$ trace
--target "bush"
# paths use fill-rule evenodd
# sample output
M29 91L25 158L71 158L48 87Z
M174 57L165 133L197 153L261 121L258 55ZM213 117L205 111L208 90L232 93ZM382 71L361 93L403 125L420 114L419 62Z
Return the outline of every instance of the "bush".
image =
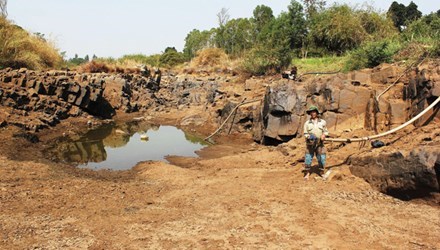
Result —
M419 41L436 40L440 40L440 17L435 14L430 14L409 24L406 30L402 34L403 39L406 41L412 41L416 40Z
M160 56L159 61L160 66L169 67L173 67L183 63L185 60L184 54L179 52L173 47L169 47L167 48L166 48L164 53Z
M291 58L290 54L276 48L268 48L259 46L252 49L248 52L244 58L241 66L244 71L251 74L258 75L263 75L269 73L277 73L281 71L281 69L286 68L291 63Z
M12 24L3 17L0 17L0 67L7 67L18 68L25 67L31 69L44 69L57 67L62 62L62 58L53 44L47 41L43 38L41 36L33 35L24 30L20 27Z
M374 42L370 42L365 44L359 48L351 52L345 66L345 70L355 70L363 68L369 68L374 67L382 63L387 62L391 62L394 54L399 50L400 46L396 42L385 40Z

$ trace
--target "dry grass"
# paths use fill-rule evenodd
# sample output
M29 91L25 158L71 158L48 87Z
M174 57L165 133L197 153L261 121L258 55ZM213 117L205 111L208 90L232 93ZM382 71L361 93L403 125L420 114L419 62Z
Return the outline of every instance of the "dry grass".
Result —
M78 72L85 73L140 73L140 68L137 67L131 64L121 64L114 62L114 63L102 61L94 60L93 61L80 65L77 69Z
M7 67L18 68L25 67L31 69L44 69L57 67L62 62L62 58L59 53L54 44L34 35L29 33L18 26L14 25L9 21L2 17L0 17L0 67Z
M209 48L199 51L196 57L192 60L190 65L193 67L218 67L227 66L229 59L228 55L224 52L224 50L217 48Z
M208 48L198 52L196 57L192 59L192 61L181 66L177 67L174 69L187 74L208 73L230 73L235 74L235 66L238 64L229 59L228 55L222 49L216 48Z

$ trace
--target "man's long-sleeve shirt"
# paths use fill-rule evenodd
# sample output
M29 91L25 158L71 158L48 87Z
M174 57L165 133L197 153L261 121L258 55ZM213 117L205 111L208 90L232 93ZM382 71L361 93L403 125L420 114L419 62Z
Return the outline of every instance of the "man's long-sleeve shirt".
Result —
M304 134L305 138L307 138L312 134L314 134L317 138L321 138L322 135L328 136L329 133L326 126L326 121L318 118L318 119L313 120L311 119L307 120L304 125Z

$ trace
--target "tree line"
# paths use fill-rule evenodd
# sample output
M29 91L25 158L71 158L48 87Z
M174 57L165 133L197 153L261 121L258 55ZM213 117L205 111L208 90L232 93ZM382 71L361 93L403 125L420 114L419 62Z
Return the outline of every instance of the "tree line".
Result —
M399 3L393 2L386 13L382 13L371 7L358 8L343 4L335 4L327 7L325 1L321 0L292 0L286 10L275 16L272 9L265 5L259 5L254 9L252 18L242 18L230 19L227 9L223 9L217 14L218 20L218 26L208 30L201 30L195 29L187 34L183 51L184 56L188 61L195 57L201 49L214 47L223 49L231 58L243 58L243 67L254 73L262 73L272 70L278 71L288 66L293 58L319 57L329 55L342 55L373 42L390 40L402 36L407 36L409 31L425 36L430 34L438 39L440 27L440 10L425 16L418 10L418 6L412 2L407 6ZM388 47L388 43L383 43L379 46ZM419 27L415 27L417 22Z

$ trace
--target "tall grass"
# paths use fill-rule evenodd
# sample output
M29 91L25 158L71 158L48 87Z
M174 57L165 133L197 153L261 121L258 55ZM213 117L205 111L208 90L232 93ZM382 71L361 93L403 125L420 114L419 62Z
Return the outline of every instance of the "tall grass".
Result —
M152 67L158 67L160 62L159 61L161 55L160 54L156 54L147 56L142 54L131 54L129 55L125 55L118 59L116 60L122 65L126 65L139 64L146 65Z
M58 51L55 47L53 43L47 41L35 35L31 34L20 27L13 24L3 17L0 17L0 67L3 68L7 67L18 68L25 67L31 69L44 69L57 67L62 62L62 58Z
M326 56L328 57L312 58L296 58L292 60L292 64L298 68L298 74L302 74L308 72L332 72L340 70L343 70L347 57L345 56Z

